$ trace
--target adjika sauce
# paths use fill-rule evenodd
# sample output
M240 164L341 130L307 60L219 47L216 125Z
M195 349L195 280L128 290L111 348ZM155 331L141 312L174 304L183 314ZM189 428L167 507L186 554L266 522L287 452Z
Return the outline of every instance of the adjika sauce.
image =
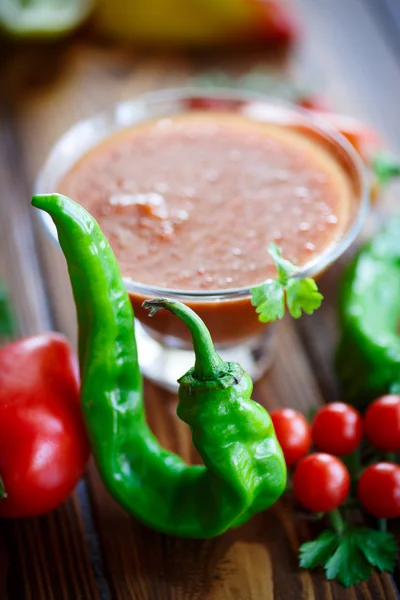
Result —
M346 229L352 192L348 176L332 154L310 138L293 130L275 125L259 123L239 114L204 112L198 111L135 126L114 135L87 153L60 182L59 191L79 202L97 219L117 256L123 275L143 284L182 290L213 290L233 288L256 284L276 274L266 248L271 241L276 242L287 259L300 266L306 264L341 237Z

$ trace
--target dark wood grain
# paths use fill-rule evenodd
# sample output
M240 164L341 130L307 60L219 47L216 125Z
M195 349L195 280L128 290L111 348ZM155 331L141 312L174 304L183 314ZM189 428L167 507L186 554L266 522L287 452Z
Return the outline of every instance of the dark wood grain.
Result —
M362 600L396 600L396 591L390 576L374 574L368 582L345 591L339 584L326 582L322 574L303 571L297 567L297 546L317 533L314 524L301 517L289 496L242 527L213 540L183 540L151 532L115 504L105 490L93 464L87 475L90 506L85 491L72 497L62 508L47 517L20 522L2 523L0 529L0 598L39 600L73 598L131 600L197 599ZM77 36L69 43L58 44L50 54L47 46L21 47L10 52L2 80L7 98L0 121L0 174L3 188L0 197L0 275L9 282L24 334L54 326L76 341L76 329L73 303L63 258L37 228L28 202L34 178L51 146L66 128L78 120L119 101L151 89L184 84L192 74L215 67L239 73L254 65L277 68L277 61L260 54L214 56L138 55L130 49L102 48ZM385 134L393 149L400 150L400 125L397 102L400 97L400 63L375 20L367 0L297 0L306 35L289 65L301 80L319 84L337 108L372 122ZM336 335L335 293L341 266L337 265L320 280L326 299L322 310L296 325L286 319L279 327L277 358L271 370L255 387L254 398L268 408L290 405L304 412L338 396L331 362ZM191 462L197 461L187 428L175 416L176 398L146 383L146 407L150 425L162 443ZM386 195L378 210L385 216L397 203L399 185ZM45 287L41 280L32 228L35 228Z
M0 599L61 600L72 598L95 600L99 598L96 580L86 541L86 537L76 492L61 508L47 516L35 519L15 521L1 521L0 526ZM51 329L52 318L47 297L47 291L41 271L37 254L31 210L29 205L30 189L21 166L20 146L13 125L13 113L11 109L11 97L5 84L6 79L0 78L0 86L3 91L0 103L0 179L1 183L0 206L0 278L8 287L16 316L19 335L25 336ZM0 345L9 340L0 339Z

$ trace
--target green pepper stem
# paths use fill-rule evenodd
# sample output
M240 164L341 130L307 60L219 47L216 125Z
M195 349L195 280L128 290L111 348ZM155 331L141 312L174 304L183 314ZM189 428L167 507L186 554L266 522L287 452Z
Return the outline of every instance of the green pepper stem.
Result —
M197 379L202 380L210 380L219 377L224 368L224 362L216 351L210 334L207 328L201 319L193 310L186 306L173 300L163 299L155 299L145 301L142 306L150 311L149 316L153 316L158 310L163 309L169 310L184 322L187 326L191 334L195 356L194 374Z
M378 523L379 529L380 531L385 532L387 531L387 520L383 518L379 518L381 519L378 519Z
M333 527L336 532L340 535L343 533L344 529L344 522L340 513L339 509L335 509L329 512L329 516Z

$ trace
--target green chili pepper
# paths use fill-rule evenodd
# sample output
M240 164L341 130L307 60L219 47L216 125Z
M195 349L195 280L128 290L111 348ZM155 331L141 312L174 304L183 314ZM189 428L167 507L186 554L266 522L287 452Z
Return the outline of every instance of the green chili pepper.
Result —
M251 400L252 381L237 363L224 363L215 350L209 332L199 317L189 308L177 302L160 299L146 302L152 314L161 308L170 310L186 323L191 333L196 359L194 367L180 379L178 415L192 430L193 442L205 464L190 467L179 457L161 447L147 425L143 404L141 375L139 371L132 308L114 255L95 220L81 207L64 196L56 195L34 196L33 205L49 213L57 226L60 244L66 257L77 310L79 329L79 351L82 383L81 398L83 412L97 465L106 486L117 501L140 520L158 530L175 535L201 538L215 536L245 521L253 514L268 507L276 501L285 489L286 467L269 415L263 407Z
M376 397L389 392L398 393L400 380L400 336L399 332L400 314L400 217L393 217L378 234L361 249L346 270L341 282L339 296L339 312L341 333L336 355L336 370L343 389L343 398L363 409Z

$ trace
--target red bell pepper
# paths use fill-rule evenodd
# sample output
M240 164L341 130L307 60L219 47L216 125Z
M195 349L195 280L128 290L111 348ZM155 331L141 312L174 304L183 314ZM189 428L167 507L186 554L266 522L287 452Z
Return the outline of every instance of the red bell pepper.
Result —
M84 472L89 456L90 448L79 404L79 381L77 360L66 338L59 334L51 332L13 342L0 350L0 517L25 517L46 513L60 505L72 491Z

